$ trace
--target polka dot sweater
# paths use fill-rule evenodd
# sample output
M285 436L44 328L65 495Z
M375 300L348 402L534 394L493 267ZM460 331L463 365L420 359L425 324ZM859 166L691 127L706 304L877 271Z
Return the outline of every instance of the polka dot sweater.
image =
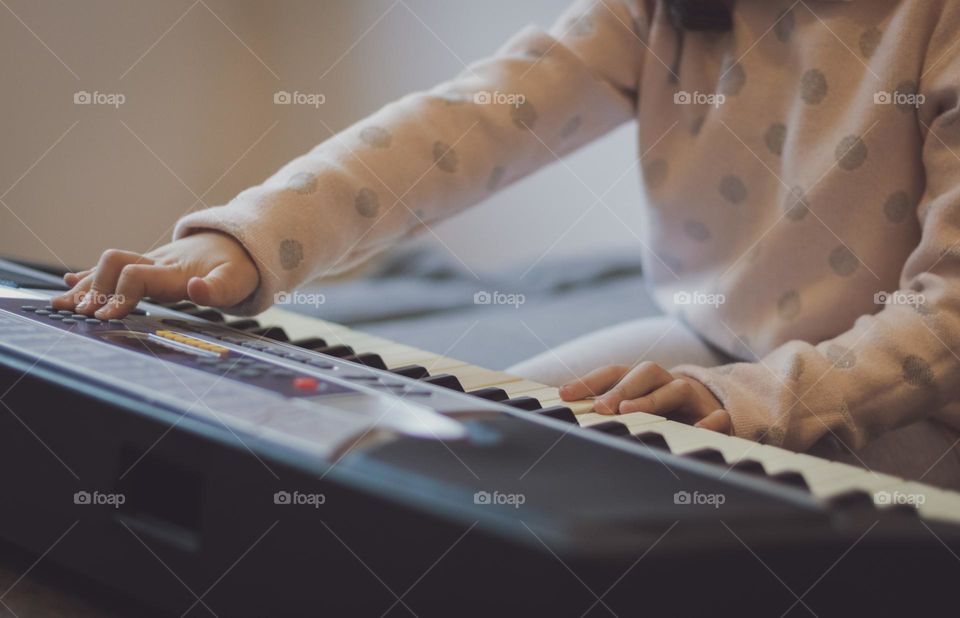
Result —
M738 0L731 32L677 32L662 4L651 0L580 0L547 32L531 27L518 34L497 53L435 89L402 98L293 161L261 185L245 191L227 205L193 213L179 222L176 238L206 228L230 233L246 247L261 272L260 290L233 311L251 314L267 307L275 295L311 277L345 269L433 220L448 216L629 120L637 120L641 169L647 196L641 245L649 288L665 311L680 316L705 339L739 361L716 368L682 366L672 369L707 384L731 413L736 435L801 450L830 432L857 448L882 432L929 417L960 426L960 212L960 0L908 0Z

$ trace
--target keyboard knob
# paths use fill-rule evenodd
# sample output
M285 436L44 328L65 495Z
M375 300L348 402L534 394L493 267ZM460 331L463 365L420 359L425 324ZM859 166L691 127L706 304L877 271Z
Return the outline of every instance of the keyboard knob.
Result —
M538 411L543 407L538 400L532 397L526 396L517 396L519 397L512 398L502 401L503 404L516 408L528 411Z

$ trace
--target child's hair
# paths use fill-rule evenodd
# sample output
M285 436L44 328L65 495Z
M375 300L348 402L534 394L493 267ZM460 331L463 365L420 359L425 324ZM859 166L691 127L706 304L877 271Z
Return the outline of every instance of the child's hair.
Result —
M665 0L669 8L671 20L674 26L681 30L722 31L729 30L732 26L731 12L728 3L723 0Z

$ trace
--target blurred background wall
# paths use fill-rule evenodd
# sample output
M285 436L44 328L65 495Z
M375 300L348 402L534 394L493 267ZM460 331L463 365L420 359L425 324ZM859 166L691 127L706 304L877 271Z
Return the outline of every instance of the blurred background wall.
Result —
M284 162L330 136L323 124L337 131L408 91L427 88L462 71L464 64L491 52L528 22L547 27L568 3L563 0L216 0L4 0L0 5L0 72L3 82L0 104L0 253L73 266L90 264L106 246L143 251L167 241L176 219L189 210L223 203L244 188L261 181ZM637 251L640 195L636 170L623 174L636 159L634 127L626 126L569 158L498 194L486 203L434 228L440 240L426 234L416 242L438 245L479 273L506 265L532 265L542 258L603 250ZM324 94L321 107L274 105L273 94L280 90ZM596 195L608 190L605 203L582 217ZM106 104L81 104L86 93Z

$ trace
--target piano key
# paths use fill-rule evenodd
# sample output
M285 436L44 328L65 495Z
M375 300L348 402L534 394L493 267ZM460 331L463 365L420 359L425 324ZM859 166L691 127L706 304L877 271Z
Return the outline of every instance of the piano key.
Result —
M503 401L509 398L506 392L502 389L498 387L487 387L469 391L468 394L480 398L492 401Z
M443 373L445 374L437 374L424 378L420 378L421 381L434 385L462 392L465 390L455 375Z
M572 409L566 406L560 405L556 406L547 407L537 410L537 414L545 416L573 424L577 424L577 419Z
M329 345L325 339L318 337L309 337L290 341L290 343L295 346L310 350L327 347Z
M230 328L241 330L248 330L258 328L260 327L260 323L254 319L245 318L243 319L239 319L227 321L224 325Z
M520 397L505 399L502 403L509 406L528 411L535 411L539 410L543 407L538 400L530 397L520 396Z
M418 365L404 365L406 366L395 367L388 370L391 372L406 377L414 379L421 379L429 376L429 373L425 367Z
M269 326L248 330L249 334L277 341L284 342L289 341L289 337L282 327L276 326Z
M317 348L313 350L315 352L341 358L355 354L354 348L344 345L332 345L327 347Z
M504 388L504 385L516 382L520 382L521 378L502 372L472 366L468 366L456 373L461 382L467 390L473 390L488 387L495 387Z
M197 318L213 322L218 322L220 323L225 322L225 318L223 314L216 310L211 308L205 308L197 307L199 308L181 310L182 312Z
M600 431L600 432L615 436L630 436L630 429L624 424L614 420L608 420L608 421L591 425L588 429L595 431Z
M380 355L373 353L362 353L343 357L344 360L358 363L366 366L384 370L388 368Z

